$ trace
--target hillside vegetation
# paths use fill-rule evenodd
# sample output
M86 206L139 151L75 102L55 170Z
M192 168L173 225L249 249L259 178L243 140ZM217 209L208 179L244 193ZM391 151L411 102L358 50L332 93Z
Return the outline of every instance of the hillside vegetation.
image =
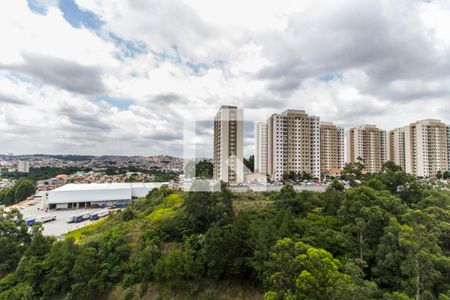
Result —
M450 193L447 187L428 181L419 181L403 172L398 166L388 163L380 174L363 175L356 169L347 169L346 176L352 179L352 188L346 189L336 180L324 193L302 192L298 193L288 184L280 192L232 194L224 185L219 193L198 192L186 193L172 190L165 186L151 192L146 198L135 202L132 206L97 223L68 234L65 240L59 241L43 236L38 225L29 234L18 212L3 213L0 220L0 299L365 299L405 300L410 299L450 299Z

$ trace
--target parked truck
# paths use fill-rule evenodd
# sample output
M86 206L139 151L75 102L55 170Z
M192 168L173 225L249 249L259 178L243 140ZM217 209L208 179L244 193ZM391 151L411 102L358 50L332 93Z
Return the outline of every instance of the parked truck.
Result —
M67 222L70 223L78 223L83 221L89 219L90 214L88 213L84 213L86 214L79 214L73 215L69 217Z
M96 220L100 218L102 218L108 215L108 211L106 210L101 210L103 211L99 211L91 214L89 218L91 220Z
M56 215L46 215L44 216L34 217L26 218L25 221L28 226L32 226L37 223L45 223L50 222L56 220Z
M26 218L25 221L28 226L31 226L35 224L37 219L37 217L29 217L31 218Z
M120 202L116 203L113 207L114 208L124 208L128 205L127 204L126 202Z
M56 215L44 215L46 216L42 216L38 218L37 218L36 222L46 223L49 222L56 220Z

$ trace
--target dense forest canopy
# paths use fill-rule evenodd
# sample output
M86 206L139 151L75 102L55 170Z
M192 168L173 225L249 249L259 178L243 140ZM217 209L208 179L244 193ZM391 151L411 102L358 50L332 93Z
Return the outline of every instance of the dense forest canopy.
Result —
M436 181L417 180L389 162L381 173L370 175L360 173L357 167L348 168L344 174L353 186L347 189L335 180L324 193L296 192L291 185L285 185L280 192L234 194L223 185L221 192L184 192L171 190L166 186L154 190L144 199L134 202L132 206L96 223L68 234L63 242L43 236L39 225L28 232L18 212L2 213L0 219L0 299L95 299L99 296L118 298L112 291L120 290L120 297L127 299L139 299L149 293L149 287L168 288L182 298L224 299L228 297L209 288L211 284L229 280L255 288L255 298L276 299L378 299L395 300L418 299L450 300L450 194L448 187Z

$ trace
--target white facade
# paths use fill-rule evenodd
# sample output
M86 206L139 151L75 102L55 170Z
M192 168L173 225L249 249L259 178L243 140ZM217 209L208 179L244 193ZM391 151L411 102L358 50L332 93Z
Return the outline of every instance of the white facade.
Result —
M23 173L29 173L30 166L29 161L20 160L18 163L17 171Z
M102 204L109 206L118 202L129 202L134 198L144 197L154 188L158 188L162 185L168 183L106 183L104 184L68 184L48 192L48 197L46 197L48 207L52 208L68 208L87 207L93 204L101 205Z
M266 123L258 122L255 127L255 146L254 169L255 173L268 174L268 127Z

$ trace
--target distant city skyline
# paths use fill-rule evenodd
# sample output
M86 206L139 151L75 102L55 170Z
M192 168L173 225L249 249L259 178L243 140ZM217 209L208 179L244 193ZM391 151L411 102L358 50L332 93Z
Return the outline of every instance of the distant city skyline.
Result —
M16 0L0 2L0 31L2 39L0 50L0 153L31 154L138 155L148 156L162 154L183 157L183 108L207 108L216 110L223 104L236 105L244 110L262 108L271 113L292 109L305 110L309 114L346 129L370 123L387 131L426 119L438 119L450 125L450 4L445 1L324 1L236 1L193 1L119 0L104 1L82 0ZM253 123L244 125L244 157L254 152ZM205 139L198 156L212 158L213 144ZM203 133L213 135L212 127L202 124ZM270 114L261 113L259 121L265 122Z

